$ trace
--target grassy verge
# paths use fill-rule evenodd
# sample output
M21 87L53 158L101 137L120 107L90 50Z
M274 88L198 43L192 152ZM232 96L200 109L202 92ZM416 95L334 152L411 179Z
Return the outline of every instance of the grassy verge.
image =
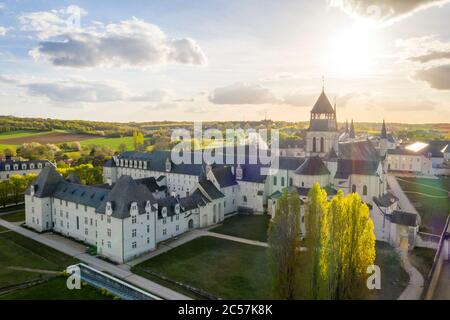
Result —
M430 272L436 252L436 250L427 248L419 248L415 247L413 251L409 253L409 257L412 264L423 276L425 278L427 278L429 272Z
M102 294L98 289L88 285L84 285L78 290L68 290L66 283L66 278L60 276L52 279L44 283L27 288L14 291L4 295L0 295L0 300L111 300L113 297Z
M265 242L267 242L267 232L270 219L270 215L243 215L239 214L224 220L224 221L221 225L209 231L237 237Z
M2 219L9 222L21 222L25 221L25 212L14 212L16 213L12 213L3 215L0 216L0 219Z
M441 234L446 219L450 212L450 199L447 192L445 190L450 191L450 179L446 179L442 178L438 179L412 178L400 178L398 180L401 187L421 216L422 221L423 231L435 234Z

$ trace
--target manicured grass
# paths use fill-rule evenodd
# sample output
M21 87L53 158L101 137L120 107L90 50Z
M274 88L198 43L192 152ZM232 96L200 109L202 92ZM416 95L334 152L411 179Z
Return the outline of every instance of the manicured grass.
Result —
M0 225L0 232L6 231L10 229L8 229Z
M244 244L212 237L201 237L144 262L132 268L132 271L147 278L146 270L150 270L174 280L202 289L218 297L226 299L270 299L272 282L268 264L268 257L266 248Z
M14 270L9 267L16 267L45 270L58 271L62 271L68 266L77 263L77 260L60 252L14 232L0 233L0 288L3 287L36 279L42 276L39 272L33 272Z
M219 226L215 228L210 230L210 231L233 236L247 239L260 241L267 242L267 232L270 219L270 215L245 215L239 214L232 217L228 218Z
M0 300L111 300L113 297L104 295L97 289L89 285L82 286L80 290L68 290L65 277L58 276L44 283L27 288L14 291L4 295L0 295Z
M436 252L436 250L428 248L421 248L415 247L413 251L409 253L409 257L411 262L416 269L422 274L424 278L427 278L433 264L433 262Z
M133 142L133 137L110 138L108 138L102 137L100 138L95 138L82 141L81 140L81 145L84 146L94 145L107 147L116 150L118 150L120 145L124 143L127 147L127 150L133 150L134 147Z
M397 252L389 244L378 241L376 243L376 259L375 264L379 266L381 270L381 290L373 290L373 299L382 300L393 300L397 299L409 283L409 276L405 270L401 266L401 261Z
M397 180L407 196L420 214L424 231L436 234L441 234L447 217L450 213L450 199L447 192L445 190L450 191L450 179L446 179L442 178L438 179L412 178L401 178Z
M15 212L17 213L12 213L8 214L0 215L0 219L7 220L5 221L12 222L20 222L25 221L25 212Z

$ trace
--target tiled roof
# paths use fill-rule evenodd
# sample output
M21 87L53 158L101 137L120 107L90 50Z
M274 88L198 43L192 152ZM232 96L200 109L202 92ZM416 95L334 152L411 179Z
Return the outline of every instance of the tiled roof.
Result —
M398 201L398 198L394 196L391 192L387 192L387 193L380 197L374 197L373 199L376 204L381 207L388 207L390 206L397 201Z

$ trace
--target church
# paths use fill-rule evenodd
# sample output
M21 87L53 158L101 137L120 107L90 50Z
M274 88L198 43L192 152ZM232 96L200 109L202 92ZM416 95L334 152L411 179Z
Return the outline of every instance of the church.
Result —
M244 163L224 164L174 164L169 151L158 151L150 153L125 152L106 161L103 172L105 184L98 186L84 186L74 174L65 179L51 166L45 167L36 180L25 193L26 225L40 232L52 231L96 247L99 255L118 263L123 263L155 249L159 242L175 237L192 229L212 226L237 213L274 215L277 200L284 189L297 192L301 200L305 201L310 188L317 182L326 189L330 198L342 189L345 194L357 192L370 209L377 239L388 242L395 246L413 247L419 221L416 215L398 210L398 199L388 191L386 155L390 146L384 123L377 144L368 139L357 139L353 124L341 131L338 127L336 106L332 106L323 89L310 113L310 124L305 136L303 156L279 156L279 170L273 175L262 175L264 165L255 163L246 157ZM224 148L221 156L226 157L228 149Z

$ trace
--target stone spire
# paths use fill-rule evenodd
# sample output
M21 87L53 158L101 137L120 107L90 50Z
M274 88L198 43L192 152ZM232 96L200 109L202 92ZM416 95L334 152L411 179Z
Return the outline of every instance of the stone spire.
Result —
M352 118L351 124L349 136L353 139L356 138L354 124L353 120Z
M385 120L383 120L383 123L381 131L381 139L387 139L387 132L386 127Z

